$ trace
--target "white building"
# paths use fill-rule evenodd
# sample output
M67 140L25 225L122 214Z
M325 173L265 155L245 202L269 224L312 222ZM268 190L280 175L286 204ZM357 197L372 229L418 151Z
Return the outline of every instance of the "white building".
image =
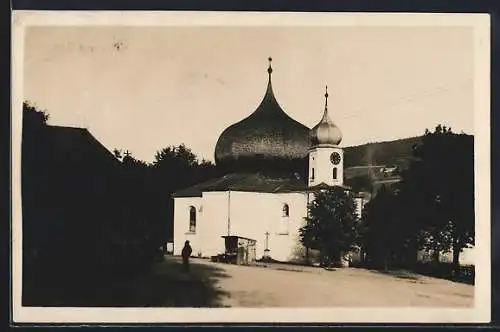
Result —
M179 255L186 240L190 241L195 256L208 257L223 253L226 247L222 236L231 235L256 240L256 257L261 258L266 252L275 260L288 261L302 258L304 250L299 240L299 229L304 225L309 197L316 190L330 186L343 186L343 150L339 145L342 139L342 132L329 118L326 92L324 113L319 123L311 129L294 120L286 114L275 99L271 82L272 67L269 63L267 89L262 101L255 111L246 118L228 127L219 137L215 150L216 166L224 171L224 176L191 187L174 194L174 254Z

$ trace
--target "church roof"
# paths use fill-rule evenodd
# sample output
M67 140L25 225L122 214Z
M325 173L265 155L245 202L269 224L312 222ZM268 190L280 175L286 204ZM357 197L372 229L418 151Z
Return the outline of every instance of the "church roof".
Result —
M218 167L232 172L255 171L279 165L289 169L299 167L303 163L307 164L307 156L310 145L309 133L310 129L287 115L275 98L271 82L272 69L270 64L268 70L269 76L267 89L262 101L255 111L244 119L226 128L218 139L215 150L215 160Z
M322 183L312 186L309 187L309 191L323 190L326 189L332 188L332 186L327 184L323 182L320 182ZM343 188L347 190L351 190L353 189L349 186L343 185L337 185L334 187L339 187Z
M311 129L310 134L311 138L311 142L313 146L327 146L332 145L336 146L341 142L342 138L342 133L340 129L333 123L328 114L328 93L326 89L325 96L325 107L323 116L319 123Z
M173 194L174 197L201 197L203 192L226 191L239 191L254 192L273 193L296 192L302 192L307 190L307 183L302 179L296 177L290 176L267 175L262 173L232 173L181 190Z

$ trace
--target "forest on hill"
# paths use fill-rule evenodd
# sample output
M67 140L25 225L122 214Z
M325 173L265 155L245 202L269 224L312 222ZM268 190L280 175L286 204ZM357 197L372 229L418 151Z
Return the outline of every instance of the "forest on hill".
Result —
M412 151L414 146L420 144L422 141L422 136L414 137L389 141L370 143L356 146L348 147L344 149L345 168L356 166L384 165L389 166L398 166L403 169L407 167L413 157Z
M416 161L414 149L422 144L424 140L425 134L421 136L381 142L369 143L357 146L348 147L344 148L344 183L356 191L364 191L372 193L380 186L376 184L377 182L400 178L403 172L409 168L412 163ZM381 172L385 167L374 167L379 166L394 167L394 170L390 172ZM464 135L472 142L473 142L473 135ZM452 133L452 135L461 136L458 134ZM383 185L391 186L388 183Z

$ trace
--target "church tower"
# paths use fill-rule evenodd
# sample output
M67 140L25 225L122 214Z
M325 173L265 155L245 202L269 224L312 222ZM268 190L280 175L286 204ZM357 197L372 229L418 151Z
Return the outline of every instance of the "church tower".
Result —
M325 107L323 116L320 122L310 130L311 147L309 151L309 173L308 180L309 186L314 186L324 184L331 186L343 186L343 150L339 145L342 139L342 134L340 130L331 120L328 114L328 92L326 86L325 99Z

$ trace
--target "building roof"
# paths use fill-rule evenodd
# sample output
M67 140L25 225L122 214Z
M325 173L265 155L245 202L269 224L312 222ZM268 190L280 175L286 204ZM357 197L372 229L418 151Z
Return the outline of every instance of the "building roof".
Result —
M298 167L294 161L307 165L308 150L310 147L309 128L295 120L285 113L275 98L271 82L272 69L270 64L268 70L269 76L267 89L262 101L255 111L244 119L226 128L218 139L215 150L215 160L218 167L225 169L230 172L255 171L281 165L290 169Z
M203 192L243 191L248 192L277 193L317 191L331 188L331 186L325 183L321 183L317 185L309 187L303 179L291 176L286 176L272 175L260 173L232 173L183 189L173 194L173 197L201 197ZM341 187L347 190L352 190L351 187L343 185Z
M398 167L393 167L395 166L388 167L385 165L371 165L367 166L354 166L344 169L344 173L345 179L349 180L353 178L362 176L369 177L372 181L383 180L394 180L400 178Z
M267 193L302 192L307 190L307 183L302 179L291 176L270 175L261 173L231 173L181 190L173 194L173 197L201 197L203 192L232 191L260 192Z
M113 165L118 166L120 163L111 152L98 141L87 129L74 127L55 126L49 125L47 129L48 142L51 147L50 151L57 160L68 162L82 162L90 166L90 160L93 164L106 165Z
M332 186L322 182L322 183L312 186L308 187L309 191L322 190L332 188ZM343 185L337 185L334 187L340 187L347 190L351 190L353 189L349 186Z

